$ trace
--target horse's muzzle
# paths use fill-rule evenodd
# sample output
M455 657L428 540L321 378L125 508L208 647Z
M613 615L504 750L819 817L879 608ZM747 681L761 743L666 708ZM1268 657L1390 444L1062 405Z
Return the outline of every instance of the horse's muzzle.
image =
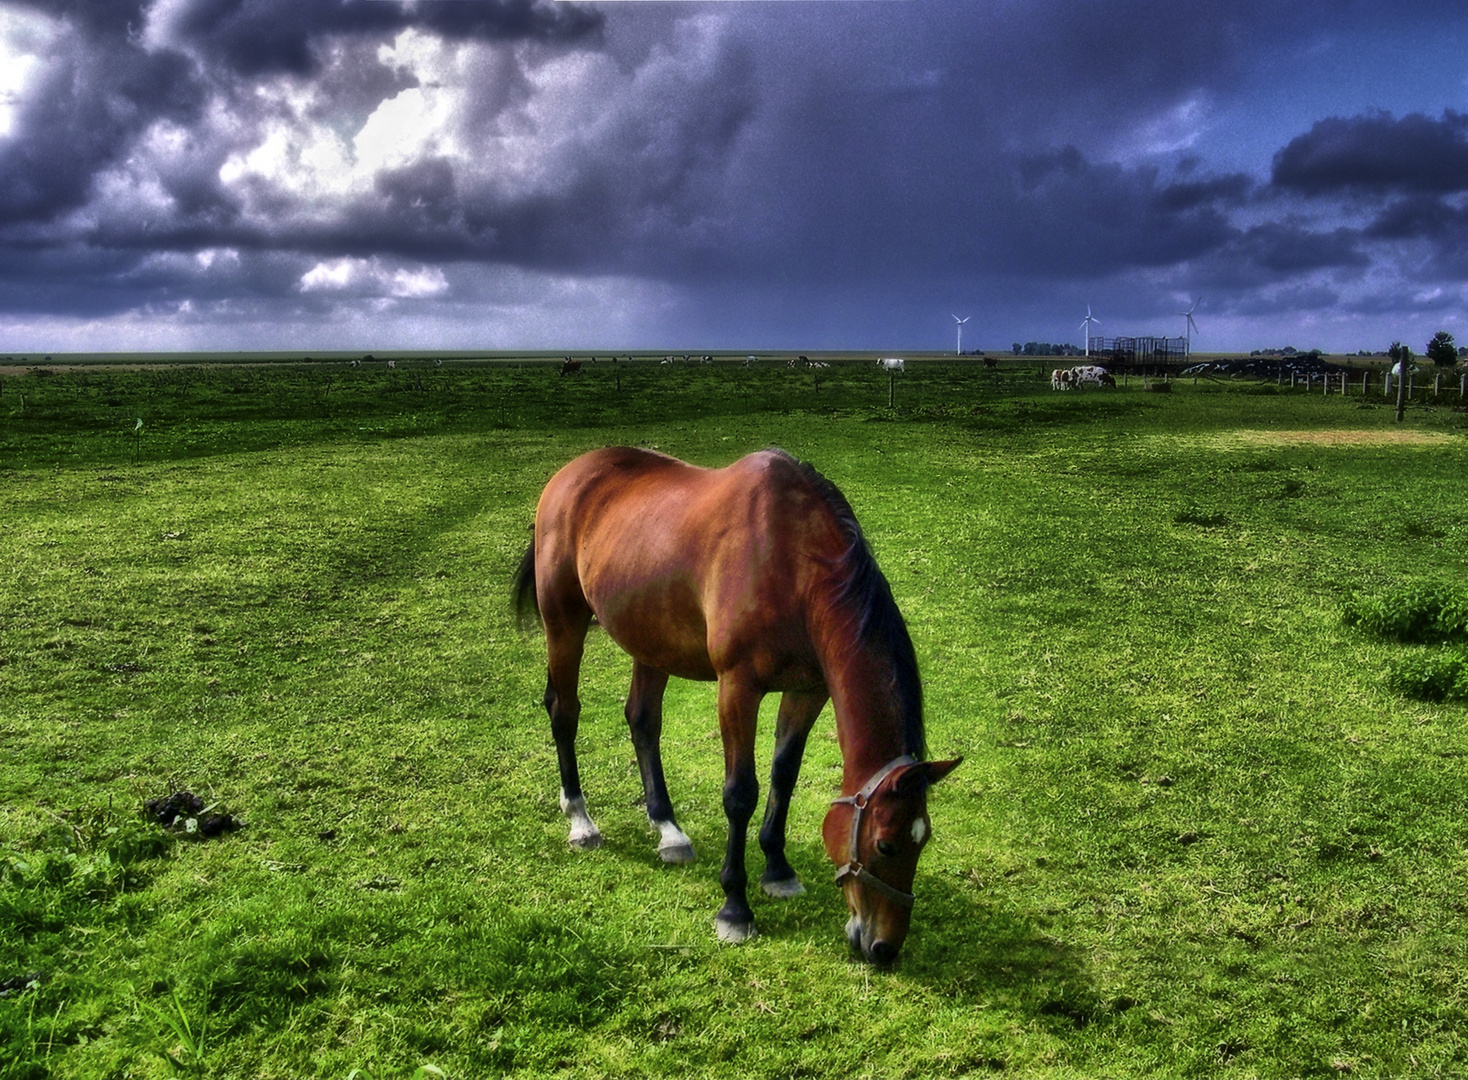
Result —
M873 938L869 933L865 932L860 917L852 914L846 925L846 935L850 946L854 952L858 952L866 962L879 966L890 966L896 961L902 943L892 941L884 937Z

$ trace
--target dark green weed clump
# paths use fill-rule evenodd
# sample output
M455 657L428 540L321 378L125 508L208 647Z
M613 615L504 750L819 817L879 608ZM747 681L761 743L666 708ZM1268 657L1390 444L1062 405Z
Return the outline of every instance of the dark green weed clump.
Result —
M0 1011L0 1060L10 1060L11 1066L0 1066L0 1077L50 1076L34 1058L37 1047L64 1037L57 1009L36 1009L35 1004L54 983L66 984L68 965L74 965L74 942L109 926L128 923L129 898L145 887L172 839L148 823L115 815L109 808L89 808L55 814L55 824L28 843L0 846L0 997L17 999L18 1008Z
M28 846L0 850L0 937L2 941L13 933L23 935L69 917L73 908L88 908L118 895L141 881L146 863L163 855L170 843L169 837L143 823L118 817L108 808L71 811L57 816L57 823Z
M1229 517L1221 512L1204 509L1194 505L1189 505L1178 512L1174 517L1174 523L1182 525L1191 525L1203 528L1220 528L1228 526L1232 523Z
M1416 585L1395 589L1380 597L1348 603L1343 612L1343 622L1381 640L1408 645L1449 646L1468 641L1468 594L1440 585ZM1390 662L1385 682L1390 690L1414 700L1436 702L1468 700L1468 652L1461 647L1430 648Z
M1394 642L1427 644L1468 641L1468 593L1438 585L1415 585L1397 589L1377 598L1352 601L1343 610L1343 623L1376 637Z
M1409 698L1431 702L1468 701L1468 653L1461 649L1432 650L1392 664L1386 681L1390 689Z

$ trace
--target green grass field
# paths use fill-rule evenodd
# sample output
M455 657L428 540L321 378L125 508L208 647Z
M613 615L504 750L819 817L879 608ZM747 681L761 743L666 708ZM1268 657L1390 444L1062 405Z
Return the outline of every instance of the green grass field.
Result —
M1464 595L1468 414L1419 402L1399 427L1382 402L1239 383L1054 395L1039 364L999 368L916 364L895 385L866 363L810 371L599 364L565 380L546 364L470 364L353 371L340 366L94 368L0 379L0 1010L0 1077L446 1077L1453 1076L1468 1068L1468 705L1414 696L1400 673L1456 654L1430 634L1402 643L1358 615L1418 594ZM582 774L606 847L569 851L542 691L542 642L513 628L507 592L544 481L578 452L615 442L648 445L710 466L774 443L821 468L854 504L912 630L925 678L931 753L966 760L929 800L935 836L919 869L914 926L897 969L880 972L850 959L818 829L840 767L829 715L816 727L791 816L791 857L810 891L790 902L753 897L761 937L737 948L713 940L724 824L712 685L672 684L663 753L679 818L701 854L691 867L658 862L620 709L630 666L605 637L592 637L583 681ZM214 840L174 836L141 819L143 801L187 788L246 824Z

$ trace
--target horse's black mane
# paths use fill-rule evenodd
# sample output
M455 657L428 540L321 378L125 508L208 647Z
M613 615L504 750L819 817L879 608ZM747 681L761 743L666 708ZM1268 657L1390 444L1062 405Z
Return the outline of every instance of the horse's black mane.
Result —
M770 449L794 465L830 509L849 544L838 565L843 574L839 599L856 616L858 639L892 656L894 690L899 706L899 720L904 751L920 760L926 756L922 688L913 644L889 585L878 566L849 502L835 484L810 465L774 446Z

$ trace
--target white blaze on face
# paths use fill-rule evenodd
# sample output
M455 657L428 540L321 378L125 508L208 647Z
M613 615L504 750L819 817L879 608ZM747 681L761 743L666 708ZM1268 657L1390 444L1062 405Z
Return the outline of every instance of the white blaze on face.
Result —
M928 827L925 819L921 817L917 817L913 822L911 833L913 841L916 845L922 845L927 837Z

